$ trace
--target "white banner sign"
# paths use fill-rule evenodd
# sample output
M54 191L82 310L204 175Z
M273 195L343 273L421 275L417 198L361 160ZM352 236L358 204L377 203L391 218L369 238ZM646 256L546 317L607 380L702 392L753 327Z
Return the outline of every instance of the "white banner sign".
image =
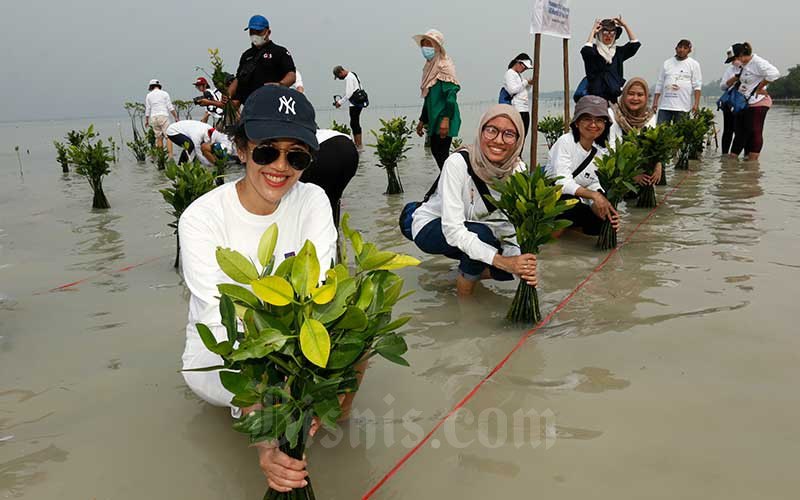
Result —
M533 9L531 27L531 34L539 33L543 34L567 39L571 37L570 23L570 0L533 0Z

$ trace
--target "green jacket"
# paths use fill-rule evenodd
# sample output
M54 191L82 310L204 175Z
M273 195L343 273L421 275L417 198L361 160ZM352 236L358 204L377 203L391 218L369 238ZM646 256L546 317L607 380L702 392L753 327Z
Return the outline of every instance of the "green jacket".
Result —
M450 120L448 137L457 137L459 132L461 121L456 95L460 89L460 86L450 82L437 81L429 90L428 94L425 98L423 108L419 120L424 124L428 124L428 135L438 134L439 127L442 119L447 116Z

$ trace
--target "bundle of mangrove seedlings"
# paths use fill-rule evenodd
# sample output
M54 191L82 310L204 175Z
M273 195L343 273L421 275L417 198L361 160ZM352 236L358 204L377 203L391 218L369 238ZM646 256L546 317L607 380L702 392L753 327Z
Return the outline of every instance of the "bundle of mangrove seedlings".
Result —
M344 134L350 136L352 132L352 131L349 126L345 124L339 123L335 120L333 120L332 124L330 128L330 129Z
M544 134L548 148L551 148L561 135L565 134L565 125L563 116L559 115L555 116L549 115L541 119L538 123L538 131L543 134Z
M689 117L676 121L673 125L675 131L675 135L682 138L682 143L678 153L678 157L675 166L676 169L687 170L689 165L689 160L693 157L698 157L704 146L705 139L709 129L708 123L701 117Z
M159 190L165 201L172 206L172 214L176 219L167 225L173 228L176 236L176 256L173 267L178 268L180 255L180 243L178 233L178 222L183 212L193 201L214 188L214 177L197 159L178 165L171 158L166 164L165 175L171 182L170 187Z
M634 178L643 173L641 151L639 147L633 142L624 142L618 139L614 147L609 149L607 154L594 160L597 167L596 174L607 199L612 206L616 209L620 201L630 192L639 193ZM596 246L601 250L607 250L617 246L617 234L608 218L602 222L600 234Z
M494 189L500 193L500 199L488 197L489 201L497 207L515 227L517 243L522 254L529 253L538 254L542 245L555 241L552 233L570 226L572 221L556 218L562 213L577 203L577 199L561 200L562 187L554 182L559 178L548 177L540 166L529 171L514 173L503 182L495 184ZM520 279L515 295L506 318L513 322L538 323L541 318L537 289Z
M239 118L238 111L233 102L228 94L228 86L231 79L232 81L232 75L224 71L223 62L218 49L209 49L208 50L213 71L211 76L213 84L222 96L223 108L223 116L218 125L217 128L226 133L231 132L235 127Z
M672 158L680 146L680 138L676 136L673 128L668 124L662 124L654 128L644 128L638 131L634 129L625 136L624 140L635 144L640 148L642 165L645 174L652 175L657 164L662 163L662 178L664 174L664 165ZM653 208L657 204L655 188L652 184L639 187L636 208Z
M102 183L103 177L110 172L110 164L114 161L108 146L103 143L102 139L97 139L98 134L94 132L93 124L88 129L78 133L82 138L78 145L70 145L68 153L68 160L75 168L75 172L87 179L94 193L92 207L96 209L108 209L110 205L104 193Z
M203 369L218 369L222 385L234 394L231 405L249 409L233 426L235 430L248 435L252 444L273 440L289 456L302 461L311 421L315 416L326 428L335 429L341 412L339 396L358 390L357 364L376 355L405 366L406 342L398 331L411 317L392 319L392 308L402 297L403 279L391 271L420 263L412 257L379 250L348 227L348 213L342 219L343 234L350 242L355 255L355 273L351 273L346 261L321 274L315 246L308 240L296 255L287 258L276 267L274 253L279 229L274 223L265 231L258 247L260 269L244 255L226 248L217 248L216 259L222 271L238 284L219 284L221 324L216 336L207 325L196 325L204 346L222 358L223 365ZM307 486L284 493L269 489L264 498L270 500L315 499L311 479L307 477Z
M411 149L407 144L415 125L415 121L408 125L407 118L403 116L394 118L390 120L381 120L380 134L372 129L371 133L377 140L376 144L369 144L370 147L376 148L379 159L379 166L386 169L388 181L387 189L385 194L396 194L403 193L403 188L397 172L399 162L406 157L405 153Z

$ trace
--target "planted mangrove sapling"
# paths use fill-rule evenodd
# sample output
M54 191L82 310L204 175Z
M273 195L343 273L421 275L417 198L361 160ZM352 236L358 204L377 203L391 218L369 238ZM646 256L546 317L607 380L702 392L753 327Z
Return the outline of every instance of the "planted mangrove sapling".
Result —
M192 120L191 112L194 106L195 106L194 101L188 100L174 100L173 104L179 117L183 116L185 120Z
M451 142L451 152L454 152L463 146L463 140L459 138L455 137L454 137Z
M624 141L636 144L641 150L642 167L646 175L653 175L656 165L662 164L661 175L665 175L663 165L671 159L680 146L680 138L676 137L674 130L669 124L662 124L654 128L644 128L638 131L634 129L625 136ZM639 186L636 208L654 208L657 203L654 185Z
M53 143L57 153L57 162L61 165L63 173L69 173L69 164L68 153L69 149L68 146L58 141L53 140Z
M386 194L398 194L404 191L397 171L399 162L406 157L405 153L411 149L407 144L415 125L415 121L408 125L407 118L403 116L394 118L390 120L381 120L380 135L372 129L371 133L377 140L376 144L369 144L368 146L376 148L379 159L379 166L386 169L388 181Z
M166 149L162 147L154 146L149 149L149 155L151 159L156 165L158 170L164 170L166 167L166 163L169 155Z
M335 119L332 123L330 129L344 134L350 136L352 132L350 128L350 127L345 124L338 123Z
M643 173L641 151L635 143L627 142L617 139L615 147L610 147L607 154L601 157L596 157L594 161L597 167L596 174L608 200L615 210L620 202L630 192L639 193L634 178ZM607 217L602 223L601 230L597 243L598 249L605 250L616 247L617 243L617 234L610 221Z
M216 257L221 270L230 278L243 286L226 283L219 285L221 324L225 327L224 340L219 341L205 324L196 324L205 347L222 358L223 365L209 368L218 369L222 385L234 394L231 405L252 410L233 425L234 429L248 435L252 444L275 440L283 452L298 460L302 459L311 422L315 416L326 428L335 429L340 412L339 396L358 390L356 365L377 354L394 363L409 366L403 355L408 350L405 341L398 331L411 317L392 319L392 308L402 297L403 279L391 271L420 263L412 257L379 250L348 226L349 215L345 214L342 220L343 233L350 242L355 255L355 274L350 273L346 260L321 275L315 247L308 240L297 254L288 258L275 267L274 251L278 236L278 227L274 223L264 233L258 247L260 270L242 254L226 248L217 248ZM315 499L310 479L306 478L308 485L287 493L268 490L264 499Z
M174 267L178 269L180 253L180 242L178 234L178 222L185 209L195 200L215 187L213 175L196 159L191 162L186 162L179 166L171 158L166 164L165 175L171 182L171 187L159 190L165 201L171 205L173 209L171 213L175 218L174 222L169 223L168 226L174 228L177 249Z
M564 134L565 126L563 116L559 115L555 116L547 115L538 122L538 131L544 135L547 143L548 149L552 147L558 139Z
M553 232L564 229L571 225L571 221L556 217L576 204L578 199L561 200L562 187L554 182L559 178L548 177L540 166L529 171L514 173L503 182L494 184L494 189L500 193L500 198L487 197L506 217L516 230L516 239L522 253L538 254L542 245L554 241ZM514 299L506 318L515 322L538 323L541 319L537 289L520 279Z
M110 164L113 160L109 147L105 145L101 139L94 140L97 136L92 125L85 131L81 132L83 138L78 145L71 145L68 154L69 162L74 165L76 173L86 177L94 192L92 207L98 209L108 209L110 205L104 193L102 182L104 176L110 173Z

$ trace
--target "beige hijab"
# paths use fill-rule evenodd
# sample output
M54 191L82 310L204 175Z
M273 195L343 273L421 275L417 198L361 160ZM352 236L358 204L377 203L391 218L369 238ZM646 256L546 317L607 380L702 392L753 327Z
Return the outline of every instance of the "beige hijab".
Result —
M431 87L438 81L448 82L460 85L456 75L456 70L453 62L446 53L444 46L444 37L442 33L434 29L430 29L424 34L414 36L413 38L418 46L424 38L432 43L435 50L435 56L430 60L426 62L423 68L420 88L422 98L426 97Z
M629 80L623 88L621 96L616 104L612 104L612 108L615 114L615 120L623 132L627 133L634 129L638 130L645 126L652 117L654 113L648 104L649 100L649 87L647 82L643 78L637 77ZM644 107L634 114L626 105L625 96L632 85L640 85L644 90L646 101Z
M520 114L514 107L504 104L495 104L481 118L474 143L461 149L468 151L472 168L476 175L490 186L495 182L503 179L511 174L520 161L519 157L524 146L524 125ZM513 122L519 135L513 151L507 160L499 165L491 162L482 151L480 142L483 128L487 123L498 116L505 116Z

